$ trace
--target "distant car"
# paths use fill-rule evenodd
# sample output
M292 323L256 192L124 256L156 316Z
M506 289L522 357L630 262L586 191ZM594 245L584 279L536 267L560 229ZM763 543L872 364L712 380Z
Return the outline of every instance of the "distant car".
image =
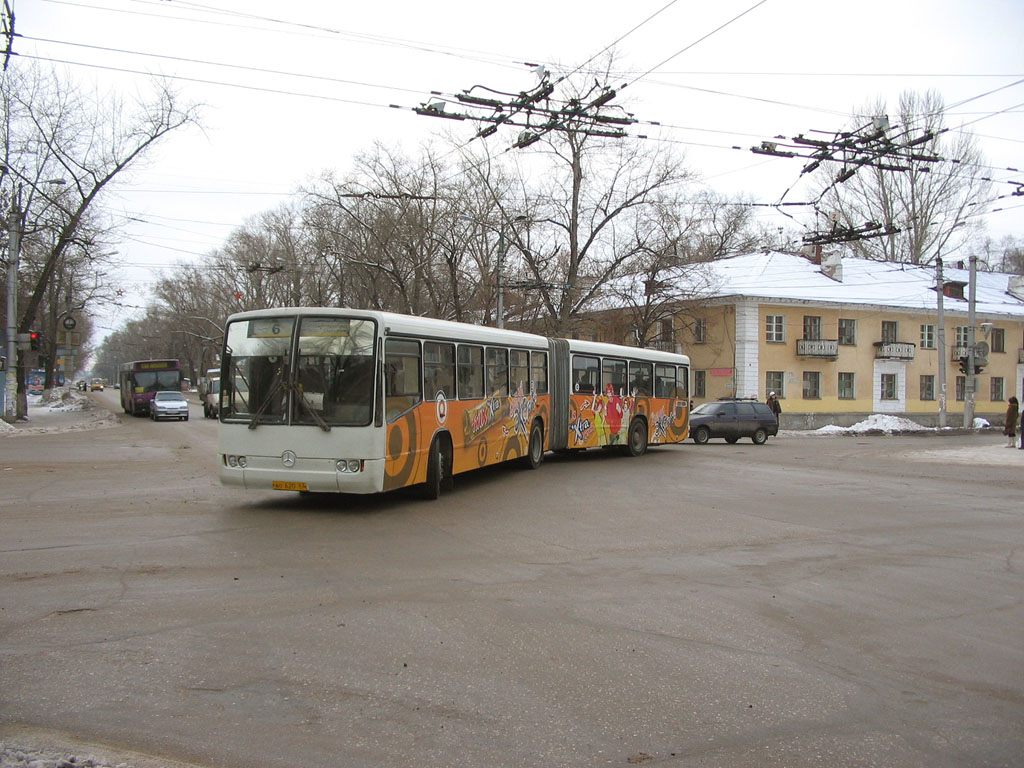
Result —
M160 391L155 394L150 406L150 416L152 420L167 419L174 419L189 420L189 405L184 395L177 391Z
M94 378L91 380L90 389L92 391L104 391L104 384L102 379L98 378Z
M76 382L76 386L78 390L83 391L87 391L87 383L84 379Z
M741 437L749 437L757 445L765 444L769 436L778 435L778 420L767 405L759 401L744 399L723 399L719 401L704 403L693 409L690 416L690 435L696 444L706 444L710 438L724 438L727 443L736 443Z

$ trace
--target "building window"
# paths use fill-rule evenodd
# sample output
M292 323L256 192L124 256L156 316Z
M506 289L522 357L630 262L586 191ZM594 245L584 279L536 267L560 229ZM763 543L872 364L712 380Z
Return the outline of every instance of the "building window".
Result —
M880 377L880 400L897 400L897 374L889 374L883 373Z
M855 374L852 372L838 372L838 395L839 399L855 399Z
M921 349L936 349L936 326L933 324L922 324L920 327L921 331L920 338L920 345Z
M1004 329L998 328L993 328L990 335L990 343L992 353L1005 353L1005 334Z
M821 316L804 316L803 321L803 340L822 340L821 329Z
M920 400L925 401L932 401L936 399L935 394L935 375L920 375Z
M765 393L775 392L780 399L784 397L784 371L766 371L766 386Z
M955 387L956 391L955 396L956 401L962 402L965 401L966 380L965 376L957 376Z
M881 341L884 343L894 343L898 341L898 325L896 321L882 321L881 326Z
M816 371L805 371L803 374L803 399L821 399L821 373Z
M956 326L956 346L961 347L966 347L969 343L969 335L967 326Z
M785 343L785 317L782 315L766 315L766 342L771 343Z
M841 345L852 346L856 346L856 320L840 318L839 323L838 343Z
M673 324L671 319L662 319L659 325L660 329L657 341L661 344L661 348L667 351L672 351L674 339Z
M706 341L707 324L705 319L695 319L693 326L694 343L705 343Z
M1002 402L1005 398L1004 385L1004 381L1003 377L992 377L990 380L990 388L991 396L990 398L992 402Z
M694 397L702 398L706 396L706 371L703 370L693 371L694 381Z

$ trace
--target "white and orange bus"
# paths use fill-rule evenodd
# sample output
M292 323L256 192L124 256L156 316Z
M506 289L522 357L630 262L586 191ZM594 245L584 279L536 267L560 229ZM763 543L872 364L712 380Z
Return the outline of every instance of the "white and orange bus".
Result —
M219 424L220 477L223 484L247 488L310 492L374 493L420 484L427 498L436 498L461 473L516 458L530 468L538 468L546 451L618 446L628 455L641 456L650 445L682 442L687 437L689 414L689 359L683 355L616 345L552 338L508 330L382 312L331 308L281 308L238 313L228 318L222 360Z

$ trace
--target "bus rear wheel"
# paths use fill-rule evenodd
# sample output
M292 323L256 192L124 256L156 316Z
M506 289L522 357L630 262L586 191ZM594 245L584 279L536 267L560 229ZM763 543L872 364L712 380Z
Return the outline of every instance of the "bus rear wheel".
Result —
M632 421L629 428L628 436L628 440L626 448L629 456L636 457L643 455L647 451L648 443L647 428L645 422L641 419L637 418Z
M539 468L543 460L544 449L543 444L543 429L539 421L535 421L531 429L527 454L525 458L525 466L530 469L535 469Z

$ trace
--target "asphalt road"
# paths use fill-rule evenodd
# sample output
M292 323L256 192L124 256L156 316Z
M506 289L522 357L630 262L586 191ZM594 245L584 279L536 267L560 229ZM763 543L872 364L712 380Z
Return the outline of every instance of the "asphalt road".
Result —
M158 423L126 417L111 428L0 439L0 739L102 744L167 763L264 768L307 766L630 766L1023 766L1024 755L1024 450L1017 464L963 463L999 436L778 438L759 448L749 442L661 447L636 460L593 451L578 457L549 457L538 472L502 467L458 478L455 491L429 503L410 493L350 498L251 493L219 487L215 465L215 429L196 405L189 423ZM90 395L114 406L112 392Z

